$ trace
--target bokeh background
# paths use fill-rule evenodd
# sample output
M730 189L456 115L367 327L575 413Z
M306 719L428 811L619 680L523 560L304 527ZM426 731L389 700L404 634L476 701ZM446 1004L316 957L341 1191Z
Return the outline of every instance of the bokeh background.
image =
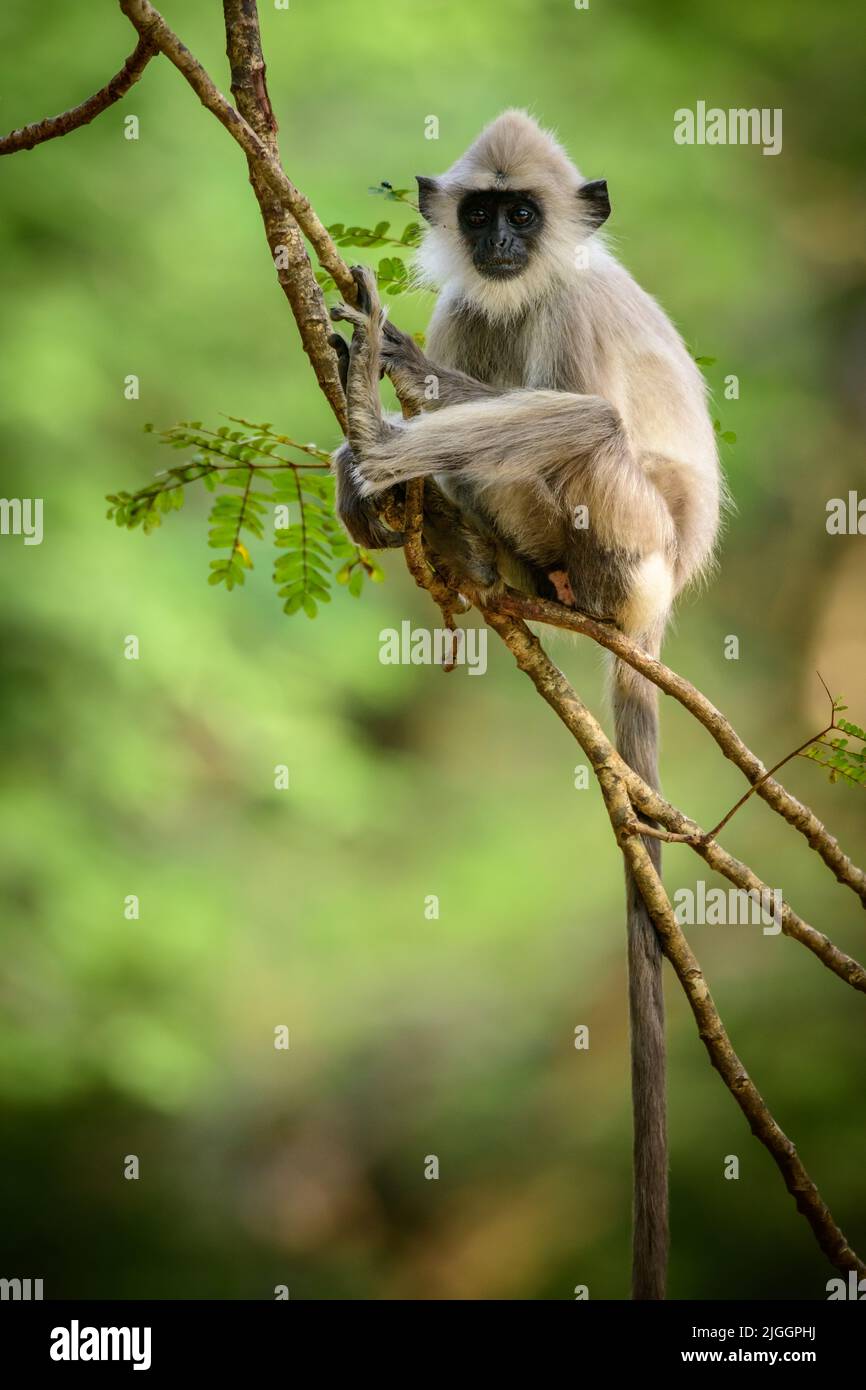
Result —
M271 267L241 155L163 59L123 101L87 129L0 164L3 495L45 497L45 543L0 542L2 654L2 1275L44 1277L46 1296L267 1298L284 1282L294 1298L568 1299L579 1282L597 1299L628 1295L630 1137L621 869L597 792L573 787L579 752L493 640L485 678L378 663L380 629L436 619L395 555L385 558L386 581L356 602L342 590L316 622L281 615L263 550L250 585L231 594L208 587L204 494L150 538L105 523L103 493L142 485L167 460L142 423L236 414L333 447L334 422L314 386ZM855 4L778 0L755 6L507 0L292 1L288 14L262 3L266 58L287 168L327 221L371 223L392 211L366 189L445 169L485 122L506 105L526 105L558 132L587 176L609 178L615 249L705 356L722 426L738 436L723 455L737 509L727 526L718 576L682 609L666 658L716 700L768 763L822 725L825 704L816 669L863 723L865 539L825 534L826 499L866 488L862 429L866 285L862 16ZM735 1045L853 1244L866 1245L863 1002L796 943L748 927L689 928ZM708 1061L675 981L668 978L673 1298L824 1298L830 1268ZM7 0L0 21L4 129L70 106L100 85L134 45L114 6ZM752 801L726 831L726 843L855 957L866 953L862 910L790 828ZM673 801L709 825L742 793L742 779L682 709L664 704L664 787ZM673 111L696 104L783 108L784 152L674 145ZM862 859L866 794L836 785L801 759L784 776ZM165 0L166 16L227 90L220 5ZM555 653L594 709L603 709L603 661L590 645L556 641ZM694 886L701 866L685 849L667 851L668 887ZM394 304L401 325L423 329L432 300L416 293ZM290 792L273 791L274 764L291 766ZM274 1051L274 1025L290 1026L290 1051ZM590 1025L590 1051L573 1050L576 1024ZM124 400L123 378L140 375L141 400ZM127 113L141 118L139 142L122 138ZM440 1181L423 1179L425 1155L440 1157ZM140 1181L123 1179L126 1154L139 1155ZM740 1155L740 1180L722 1178L727 1154ZM726 374L739 375L740 400L723 399ZM140 661L122 657L128 633L140 637ZM123 918L129 893L140 895L141 920ZM426 115L439 116L440 140L424 139ZM723 658L728 634L740 637L739 661ZM423 900L435 892L442 915L428 922Z

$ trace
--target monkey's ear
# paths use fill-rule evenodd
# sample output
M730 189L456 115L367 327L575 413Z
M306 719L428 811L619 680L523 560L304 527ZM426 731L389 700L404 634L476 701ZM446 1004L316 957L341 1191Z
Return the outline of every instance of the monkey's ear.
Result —
M433 221L433 214L432 207L434 195L438 190L438 184L435 178L423 176L415 176L418 187L418 194L419 210L423 218L429 223Z
M585 219L593 231L602 225L610 216L611 208L606 180L600 179L584 183L578 190L578 196L584 205L584 213Z

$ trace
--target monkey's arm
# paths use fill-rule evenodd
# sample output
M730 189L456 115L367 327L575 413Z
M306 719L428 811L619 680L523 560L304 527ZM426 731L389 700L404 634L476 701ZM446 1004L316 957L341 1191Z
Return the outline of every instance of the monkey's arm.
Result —
M594 524L611 524L619 493L627 486L638 514L660 510L670 517L659 493L632 458L617 411L602 397L545 390L515 390L486 401L465 402L397 424L382 421L376 403L357 393L353 412L360 440L355 464L362 496L370 496L396 483L440 473L480 489L530 483L540 486L562 508L583 503L594 513Z
M502 393L496 388L488 385L458 370L438 366L427 357L412 337L402 332L386 318L382 325L380 349L381 362L401 399L405 400L417 410L434 411L441 408L470 401L492 398Z

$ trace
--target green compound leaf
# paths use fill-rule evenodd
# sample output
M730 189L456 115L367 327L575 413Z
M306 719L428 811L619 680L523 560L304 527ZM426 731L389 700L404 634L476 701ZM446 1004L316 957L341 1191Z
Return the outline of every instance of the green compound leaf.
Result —
M185 489L199 481L213 495L208 518L207 548L227 552L209 562L208 584L230 590L243 585L254 564L246 537L274 546L273 580L284 611L289 615L301 612L313 620L322 605L331 602L334 581L357 597L367 576L379 583L383 575L378 564L346 536L335 515L335 481L329 470L330 458L326 451L274 431L270 423L260 424L230 416L231 424L209 429L201 421L181 422L167 430L155 431L161 443L175 451L186 451L190 457L163 470L154 481L136 492L121 490L107 496L107 518L122 528L150 533L184 504ZM406 268L394 257L388 273L401 279ZM370 234L380 238L389 228L381 221Z

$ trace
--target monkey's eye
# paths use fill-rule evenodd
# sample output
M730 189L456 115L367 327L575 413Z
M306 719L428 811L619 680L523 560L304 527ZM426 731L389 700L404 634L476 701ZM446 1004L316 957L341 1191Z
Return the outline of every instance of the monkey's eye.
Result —
M489 213L484 207L477 207L469 210L466 214L466 219L469 224L474 227L483 227L489 220Z
M508 221L515 227L522 228L531 224L535 216L534 212L530 207L523 205L519 205L509 209L507 216Z

